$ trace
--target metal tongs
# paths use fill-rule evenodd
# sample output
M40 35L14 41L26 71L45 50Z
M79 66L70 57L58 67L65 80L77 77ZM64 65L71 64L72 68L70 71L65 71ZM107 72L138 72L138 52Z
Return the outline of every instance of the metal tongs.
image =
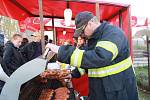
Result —
M45 59L49 60L56 54L49 49L49 48L47 48L44 53L43 56L44 60Z

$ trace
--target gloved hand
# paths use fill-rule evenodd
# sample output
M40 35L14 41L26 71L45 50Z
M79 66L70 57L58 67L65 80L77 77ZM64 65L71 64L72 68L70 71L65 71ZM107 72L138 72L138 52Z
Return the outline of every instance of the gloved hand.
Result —
M46 48L50 48L52 52L57 53L58 53L59 47L61 47L54 44L50 43L49 42L46 46Z
M60 78L63 79L71 79L73 77L71 76L73 75L69 74L66 76Z

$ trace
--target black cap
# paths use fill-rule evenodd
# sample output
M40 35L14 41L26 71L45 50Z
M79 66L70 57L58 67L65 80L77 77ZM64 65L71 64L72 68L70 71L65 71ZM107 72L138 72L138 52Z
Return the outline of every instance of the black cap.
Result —
M91 12L85 11L84 12L80 12L76 17L75 19L76 31L75 29L74 37L76 37L80 36L80 34L84 31L82 30L86 27L84 26L88 24L88 23L94 16Z

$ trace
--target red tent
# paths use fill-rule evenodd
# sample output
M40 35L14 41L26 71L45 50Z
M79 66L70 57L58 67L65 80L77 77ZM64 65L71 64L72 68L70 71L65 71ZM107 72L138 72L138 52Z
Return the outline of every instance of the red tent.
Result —
M131 48L131 36L130 17L130 5L120 4L104 2L96 0L73 0L68 1L68 2L64 0L43 0L43 16L46 18L55 18L64 19L64 11L68 6L72 11L73 15L72 19L74 19L77 14L78 13L82 11L88 11L93 12L96 16L96 1L99 3L100 19L101 20L105 20L120 27L125 31L125 35L126 35L129 41ZM0 0L0 15L8 16L9 17L16 19L20 21L24 20L28 17L39 17L39 11L38 0ZM61 38L65 38L64 39L68 38L72 39L74 29L66 29L69 30L68 35L63 36L62 32L63 28L56 28L56 33L57 39L59 42ZM76 87L78 90L82 89L87 88L87 84L82 86L75 85L75 89ZM83 91L81 91L81 95L87 95L87 89ZM81 84L82 84L83 81L77 82ZM87 80L86 78L83 79Z
M66 2L68 1L60 0L43 0L43 11L44 17L49 18L58 18L63 19L64 17L63 18L64 10L67 8L68 4L73 13L73 15L72 19L74 19L76 14L82 11L90 11L96 14L96 11L95 2L99 0L85 0L69 1L69 3ZM106 20L115 24L118 26L122 27L122 29L126 32L126 36L129 38L129 42L131 37L130 18L130 7L129 5L121 4L117 4L105 2L99 1L100 9L100 19L102 20ZM39 13L38 0L0 0L0 15L8 16L9 17L19 20L19 21L24 20L28 17L39 17Z

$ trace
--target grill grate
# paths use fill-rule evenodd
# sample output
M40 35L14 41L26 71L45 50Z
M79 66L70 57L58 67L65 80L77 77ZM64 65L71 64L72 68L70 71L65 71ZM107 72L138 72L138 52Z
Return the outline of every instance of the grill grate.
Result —
M29 81L23 85L22 85L19 97L19 100L49 100L47 99L41 99L40 96L43 90L49 90L47 89L54 90L58 88L63 87L64 87L64 84L60 81L56 79L48 79L48 81L44 83L43 83L38 80L37 81L37 77ZM66 100L76 100L75 97L74 91L73 89L69 89L70 93L69 94L69 98ZM51 99L52 100L54 100L55 93L53 93L53 95Z

